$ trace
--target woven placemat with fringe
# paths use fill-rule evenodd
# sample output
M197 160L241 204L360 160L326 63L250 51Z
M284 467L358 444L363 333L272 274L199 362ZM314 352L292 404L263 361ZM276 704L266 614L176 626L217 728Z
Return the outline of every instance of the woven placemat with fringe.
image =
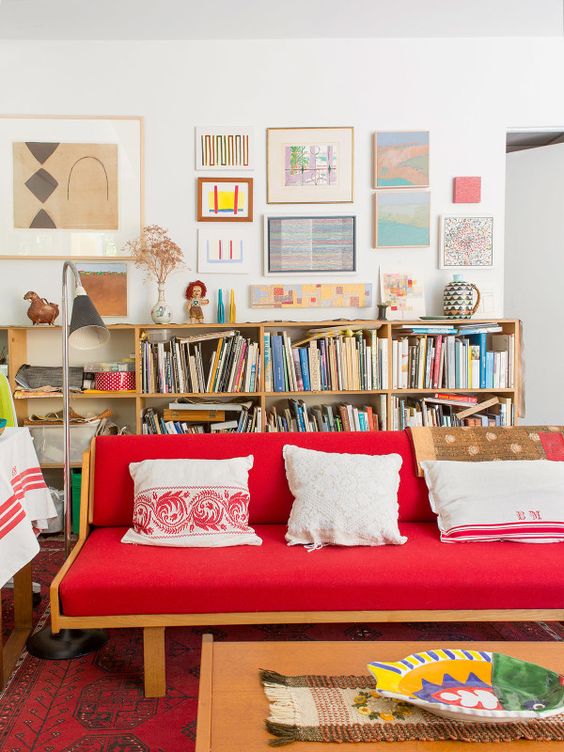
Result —
M270 715L266 722L267 729L275 737L268 742L272 746L282 746L297 741L324 742L373 742L380 741L397 742L413 740L429 741L450 740L469 742L502 742L520 739L542 741L564 741L564 714L537 721L498 724L454 722L428 713L413 705L380 697L375 690L375 682L371 676L323 676L317 675L285 676L270 670L260 670L260 678L270 705Z

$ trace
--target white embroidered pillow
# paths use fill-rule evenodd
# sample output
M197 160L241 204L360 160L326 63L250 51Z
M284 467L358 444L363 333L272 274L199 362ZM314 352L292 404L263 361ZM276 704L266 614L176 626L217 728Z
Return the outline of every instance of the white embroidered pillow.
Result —
M253 456L219 460L179 459L148 460L128 465L134 484L134 500L133 527L122 537L122 542L161 546L196 547L221 547L241 545L259 545L263 542L248 525L249 515L248 511L249 503L248 474L253 465Z
M361 545L374 546L389 544L403 544L408 539L401 535L398 528L398 505L397 496L402 458L399 454L373 455L329 453L285 445L283 450L287 477L290 489L295 498L289 519L286 539L290 545L303 544L317 546L328 544L351 546Z
M428 488L431 507L437 515L442 542L508 541L546 543L564 541L564 463L544 460L526 461L487 461L474 463L461 461L425 461L421 463Z

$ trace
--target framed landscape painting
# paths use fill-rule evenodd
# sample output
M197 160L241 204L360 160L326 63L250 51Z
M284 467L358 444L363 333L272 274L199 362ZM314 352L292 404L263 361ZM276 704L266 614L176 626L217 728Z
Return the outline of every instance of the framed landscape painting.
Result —
M447 215L441 217L440 226L440 268L447 269L490 268L494 267L493 228L493 216L453 216Z
M218 126L196 127L196 170L251 170L254 166L254 129L250 127Z
M253 178L235 178L215 177L213 178L198 178L197 191L197 220L204 222L253 222Z
M267 128L267 203L345 203L353 201L354 128L350 127L307 127L303 128Z
M253 243L253 234L248 227L222 225L218 228L211 226L198 229L198 272L209 274L213 273L220 274L245 274L252 272L252 261L256 256L256 241Z
M382 191L375 194L375 248L382 248L424 247L430 245L430 191Z
M420 188L429 187L429 131L382 131L374 134L374 163L373 170L374 182L373 187L378 189L385 188Z
M95 262L91 263L77 263L77 268L79 272L82 284L86 292L96 307L101 316L116 317L126 317L128 313L127 280L127 267L126 263Z
M356 216L271 216L264 219L264 275L278 274L327 273L349 274L356 272Z
M0 257L56 259L74 258L129 257L122 250L126 242L139 236L143 221L143 178L142 174L143 120L138 117L88 117L0 116L0 163L5 167L0 172Z

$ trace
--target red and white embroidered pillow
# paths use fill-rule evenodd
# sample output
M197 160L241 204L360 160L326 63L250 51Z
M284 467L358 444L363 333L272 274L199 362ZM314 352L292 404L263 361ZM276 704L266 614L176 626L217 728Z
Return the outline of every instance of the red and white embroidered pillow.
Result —
M122 537L122 542L161 546L194 547L221 547L241 545L259 545L263 542L248 525L249 511L248 474L253 465L253 456L219 460L172 459L164 460L148 460L128 465L134 484L134 500L133 527Z
M564 541L564 463L544 460L532 461L488 461L475 463L455 461L422 461L432 509L438 516L438 523L442 542L463 542L506 541L548 543Z

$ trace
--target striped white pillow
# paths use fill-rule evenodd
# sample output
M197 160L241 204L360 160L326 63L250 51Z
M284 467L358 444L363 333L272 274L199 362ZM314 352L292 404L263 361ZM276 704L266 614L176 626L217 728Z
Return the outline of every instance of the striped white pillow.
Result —
M540 461L496 461L480 462L422 461L432 509L438 516L438 522L442 542L507 541L546 543L564 541L564 462Z

